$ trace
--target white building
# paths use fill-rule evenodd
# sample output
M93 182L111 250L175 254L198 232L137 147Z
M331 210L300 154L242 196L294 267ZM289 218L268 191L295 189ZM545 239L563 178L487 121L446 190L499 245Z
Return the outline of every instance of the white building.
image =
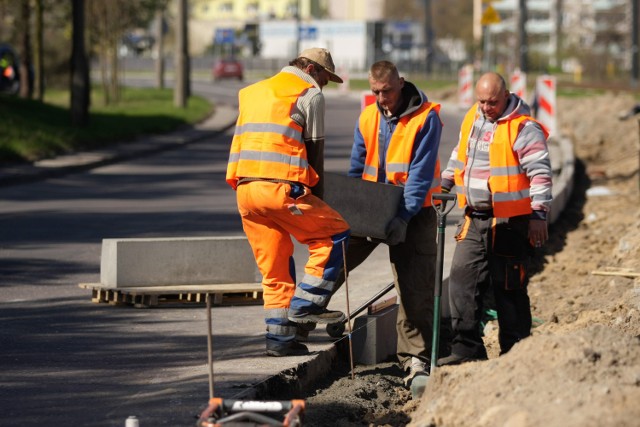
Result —
M627 0L526 0L527 20L525 28L528 36L529 58L547 61L547 66L556 67L588 60L585 58L598 57L604 61L628 68L630 43L629 36L631 29L631 2ZM518 0L501 0L490 3L501 16L501 22L487 27L496 61L500 62L506 58L510 62L515 62L518 56L513 54L519 45L518 32L520 8Z

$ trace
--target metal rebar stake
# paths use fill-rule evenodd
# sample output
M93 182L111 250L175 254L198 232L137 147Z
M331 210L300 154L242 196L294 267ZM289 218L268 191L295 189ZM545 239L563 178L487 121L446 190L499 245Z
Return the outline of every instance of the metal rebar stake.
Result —
M353 354L352 341L352 327L351 322L349 302L348 283L348 273L346 259L346 249L344 239L342 242L343 258L344 276L346 299L348 332L348 336L350 359L351 375L352 381L355 377L354 368Z
M212 326L211 303L211 296L208 292L206 295L207 317L207 328L208 332L207 337L208 361L209 377L209 396L211 400L214 396L213 371L212 348Z

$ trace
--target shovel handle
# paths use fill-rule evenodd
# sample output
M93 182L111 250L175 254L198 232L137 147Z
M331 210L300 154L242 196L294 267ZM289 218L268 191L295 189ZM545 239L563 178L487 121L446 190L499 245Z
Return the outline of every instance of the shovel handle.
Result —
M457 194L445 193L433 193L431 196L431 203L433 207L436 211L439 218L445 218L448 213L454 208L457 198ZM448 200L454 202L447 208L447 204ZM436 205L435 201L439 201L442 202Z
M457 199L456 194L444 193L434 193L431 197L432 205L437 214L437 249L434 294L434 306L431 363L430 369L431 375L435 371L439 354L440 311L441 306L440 302L442 291L442 281L444 258L444 237L446 226L446 216L453 208ZM453 202L447 208L446 204L448 200ZM442 202L438 204L434 203L435 200Z
M432 194L432 200L451 201L456 200L457 197L456 194L446 193L436 193Z

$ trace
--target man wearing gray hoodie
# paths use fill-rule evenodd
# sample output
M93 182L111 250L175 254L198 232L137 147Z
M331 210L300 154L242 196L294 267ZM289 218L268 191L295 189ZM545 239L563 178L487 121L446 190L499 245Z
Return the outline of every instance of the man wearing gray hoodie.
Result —
M451 347L452 354L438 361L438 365L451 365L487 358L480 327L484 296L489 291L493 291L498 319L501 354L506 353L518 341L530 335L532 319L527 291L529 259L533 248L542 246L548 238L547 217L552 197L552 173L546 141L548 134L544 127L531 117L529 106L516 95L508 91L503 77L496 73L486 73L480 77L475 87L477 102L466 114L460 129L460 138L442 175L442 190L447 192L456 187L459 205L465 212L455 236L457 242L453 258L449 281L449 289L453 336Z

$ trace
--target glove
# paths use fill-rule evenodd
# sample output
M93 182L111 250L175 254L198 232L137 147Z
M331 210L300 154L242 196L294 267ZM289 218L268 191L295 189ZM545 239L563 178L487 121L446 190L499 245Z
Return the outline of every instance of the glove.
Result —
M386 243L390 246L396 245L405 241L407 228L408 223L399 217L394 217L390 222L387 227L386 234Z

